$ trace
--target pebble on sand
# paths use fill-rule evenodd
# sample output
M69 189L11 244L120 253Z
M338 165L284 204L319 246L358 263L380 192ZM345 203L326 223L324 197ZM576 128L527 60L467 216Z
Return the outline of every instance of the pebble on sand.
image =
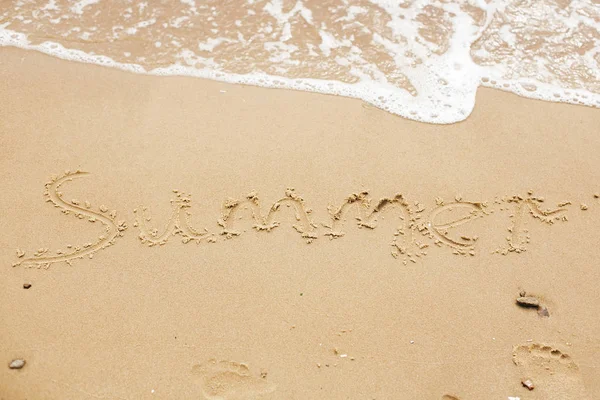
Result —
M31 286L31 284L29 283L24 283L23 286L24 289L29 289Z
M19 359L15 359L9 364L9 368L12 369L22 369L26 362L24 361L26 360Z
M535 387L533 383L530 379L526 379L521 381L522 385L528 389L528 390L532 391Z
M517 304L523 307L539 308L539 301L537 298L529 296L521 296L523 297L518 297L516 300Z

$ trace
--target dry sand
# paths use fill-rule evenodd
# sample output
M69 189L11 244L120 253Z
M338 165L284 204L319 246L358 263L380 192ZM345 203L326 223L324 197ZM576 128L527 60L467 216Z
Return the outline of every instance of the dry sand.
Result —
M13 49L0 49L1 228L0 233L0 357L0 399L509 399L600 399L599 247L600 200L592 196L600 191L600 110L539 102L496 91L480 90L475 111L465 122L447 126L428 125L399 118L352 99L306 93L230 85L197 79L141 76ZM521 293L538 299L540 309L519 307L515 300ZM21 369L8 368L15 358L27 361ZM520 381L529 379L536 386L530 392Z

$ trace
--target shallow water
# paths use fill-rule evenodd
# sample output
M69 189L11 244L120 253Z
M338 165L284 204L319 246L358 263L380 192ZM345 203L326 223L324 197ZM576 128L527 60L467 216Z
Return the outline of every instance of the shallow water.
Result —
M450 123L464 120L473 109L478 86L494 87L532 98L600 107L600 2L596 0L437 1L333 0L286 1L282 0L157 1L137 2L122 0L49 0L44 6L36 1L14 1L3 1L0 13L0 45L34 49L62 58L116 67L140 73L159 75L187 75L260 86L289 88L355 97L406 118L435 123Z

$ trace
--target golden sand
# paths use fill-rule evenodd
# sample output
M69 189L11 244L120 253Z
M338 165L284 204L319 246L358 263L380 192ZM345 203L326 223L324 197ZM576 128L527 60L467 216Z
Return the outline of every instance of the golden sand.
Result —
M307 93L232 85L198 79L150 77L60 60L36 53L4 48L0 50L0 112L2 183L0 327L0 399L509 399L579 400L600 398L598 291L599 187L600 112L596 109L540 102L486 89L480 90L474 114L460 124L437 126L406 120L351 99ZM527 308L517 305L517 297L536 299ZM8 368L13 360L25 360L21 368Z

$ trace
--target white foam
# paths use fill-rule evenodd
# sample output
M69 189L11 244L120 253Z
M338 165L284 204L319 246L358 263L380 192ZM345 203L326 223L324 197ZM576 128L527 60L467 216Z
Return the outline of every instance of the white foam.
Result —
M354 84L348 84L340 82L314 79L293 79L260 73L244 75L225 73L208 68L198 68L194 66L174 65L167 67L148 70L137 64L117 62L108 57L100 55L91 55L79 50L68 49L57 43L47 42L37 45L30 44L24 34L19 33L4 29L0 31L0 45L18 47L23 49L39 51L65 60L96 64L135 73L164 76L190 76L226 82L268 87L285 88L327 94L332 94L361 99L380 108L415 120L436 123L451 123L466 118L473 108L463 109L459 119L455 118L454 112L449 112L431 100L424 108L421 99L416 101L410 96L406 96L405 92L391 86L385 86L375 82L361 82ZM211 65L199 57L190 60L192 52L187 52L188 62L193 65L197 63ZM181 58L186 59L186 53L182 52ZM425 107L428 112L422 112Z
M198 49L202 51L205 51L212 52L215 48L223 43L228 41L227 39L223 38L210 38L203 42L198 43Z
M56 0L49 0L47 4L43 7L40 9L43 11L58 11L59 9L56 3Z
M142 66L134 64L119 63L106 56L89 54L79 50L67 49L60 44L48 41L35 45L30 44L25 34L4 29L0 29L0 46L9 46L21 48L27 50L34 50L66 60L86 63L90 63L104 66L117 68L126 71L136 73L146 74L147 72Z
M71 7L71 11L72 11L77 14L83 14L85 6L86 7L97 3L101 0L79 0Z
M198 39L195 48L187 47L174 37L157 37L151 43L162 50L172 45L178 48L172 65L150 70L139 64L118 62L106 56L90 54L48 41L33 45L24 34L9 29L9 21L0 26L0 46L12 46L41 52L68 60L102 65L136 73L164 76L188 76L267 87L284 88L338 95L361 99L380 108L410 119L433 123L451 123L463 120L473 111L477 87L482 86L495 88L531 98L600 107L600 94L578 87L567 87L548 73L547 61L541 55L530 58L533 73L525 74L520 69L528 65L499 61L477 64L471 56L485 59L490 55L488 46L481 46L472 51L472 46L481 36L485 28L494 23L495 12L505 12L506 5L499 1L487 3L482 0L480 6L488 11L483 25L476 25L459 3L444 3L444 11L453 16L450 22L453 32L447 43L423 40L420 31L421 25L415 22L407 23L423 11L424 0L417 0L413 8L403 8L398 2L385 0L370 0L385 11L390 20L384 27L372 27L372 45L384 50L395 64L395 70L385 72L364 54L367 48L358 46L352 37L334 34L324 25L318 27L319 42L307 44L308 54L316 59L334 56L335 63L359 81L353 83L331 80L307 78L288 78L254 68L254 73L244 75L226 72L213 56L223 43L236 45L256 38L246 38L239 32L233 37L221 37L216 26L212 31L215 37ZM259 33L268 35L269 40L262 43L273 71L285 76L287 67L302 64L294 55L299 51L290 20L299 16L308 24L315 25L315 14L299 0L289 12L283 12L282 0L271 0L262 9L275 20L256 28ZM555 21L548 18L549 8L540 7L532 12L541 26L576 31L582 23L592 24L594 19L587 15L584 6L576 6L572 14ZM518 29L505 25L497 29L497 43L507 43L507 48L518 56L524 50L519 47ZM338 20L351 24L359 18L367 17L371 11L365 7L349 6ZM570 54L562 62L571 64L558 67L566 68L576 61L587 65L595 65L600 49L586 52L580 61ZM126 27L119 24L119 30L131 35L156 23L157 19L153 17ZM72 11L78 14L85 12L85 8L100 0L81 0L72 6ZM177 27L189 20L189 16L179 16L172 19L170 26ZM197 6L195 0L179 0L197 14ZM45 8L52 11L56 7L55 0L50 0ZM394 80L406 77L407 86L395 84ZM139 62L146 60L148 53L133 59ZM80 39L90 38L90 32L81 32ZM137 3L140 13L149 3ZM247 23L237 20L234 25L239 27ZM383 29L389 29L393 34L378 33ZM132 52L122 52L128 59ZM248 10L247 15L254 15L256 11ZM599 75L599 70L588 73ZM412 43L412 38L421 38Z

